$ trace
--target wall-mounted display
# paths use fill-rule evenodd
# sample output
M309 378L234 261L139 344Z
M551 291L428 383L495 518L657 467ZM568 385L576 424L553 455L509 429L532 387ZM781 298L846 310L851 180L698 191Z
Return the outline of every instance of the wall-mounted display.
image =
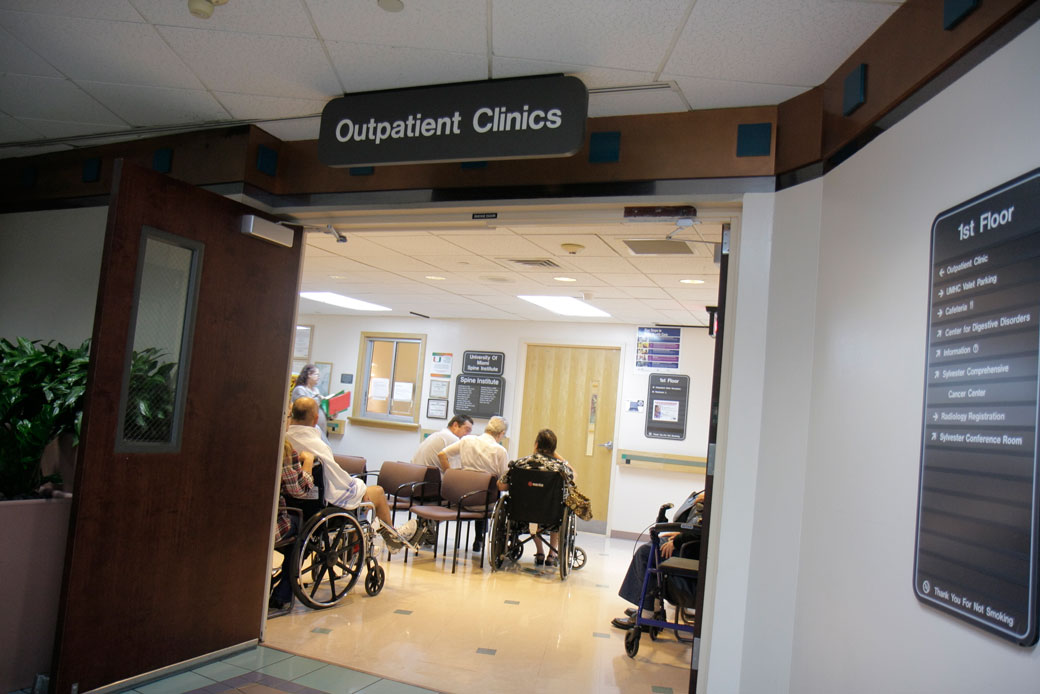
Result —
M686 416L690 378L686 375L653 373L649 378L646 408L645 437L650 438L685 440Z
M505 383L503 378L498 376L476 376L461 374L456 379L454 410L455 414L465 414L475 419L488 419L493 416L502 414L503 400Z
M664 369L678 370L681 342L681 328L641 327L637 329L636 368L658 370Z
M450 380L442 378L431 378L429 384L429 397L439 399L447 399L449 395Z
M437 375L450 377L452 371L453 353L447 353L433 352L431 356L431 375Z
M939 214L933 222L926 366L913 590L918 600L1022 645L1037 643L1038 505L1037 465L1038 357L1040 351L1040 168Z

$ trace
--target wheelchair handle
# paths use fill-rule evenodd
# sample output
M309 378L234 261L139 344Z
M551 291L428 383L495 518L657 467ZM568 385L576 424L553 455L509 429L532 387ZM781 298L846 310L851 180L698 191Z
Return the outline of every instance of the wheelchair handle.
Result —
M669 509L673 508L674 504L670 503L666 503L660 507L655 523L667 523L667 518L666 513Z

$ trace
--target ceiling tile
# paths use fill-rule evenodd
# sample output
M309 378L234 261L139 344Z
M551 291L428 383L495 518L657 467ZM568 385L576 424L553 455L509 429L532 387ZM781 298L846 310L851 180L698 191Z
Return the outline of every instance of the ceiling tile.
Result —
M145 21L127 0L0 0L0 10L11 10L70 17L88 18L111 21L136 22Z
M633 273L624 274L620 273L606 273L599 276L607 285L617 287L656 287L652 279L643 274Z
M91 135L101 130L117 130L116 126L85 122L61 121L52 121L41 119L21 118L20 120L29 127L42 133L43 137L50 138L74 137L85 135ZM96 141L92 139L85 145L93 145Z
M589 103L589 116L594 117L679 112L689 111L689 106L674 89L659 89L597 93L590 94Z
M688 274L692 276L709 274L718 275L718 267L711 258L699 258L692 256L635 256L628 259L631 265L641 272L659 274Z
M40 139L41 133L28 125L10 116L4 115L0 115L0 141L5 142L12 142L30 140ZM0 101L0 107L2 107L2 101Z
M542 248L518 235L509 233L510 234L486 234L474 236L467 236L443 235L442 238L452 243L465 248L472 253L499 258L522 258L527 259L544 257L546 254Z
M305 38L244 34L173 27L159 27L159 31L181 58L210 90L321 100L340 94L343 90L326 58L319 41Z
M319 116L328 101L323 99L307 100L309 99L279 97L219 91L215 91L214 96L231 114L235 119L276 119L303 116Z
M143 126L157 123L172 124L226 120L230 117L228 113L207 91L97 83L83 81L79 86L121 118L132 125Z
M625 288L631 297L641 299L669 299L668 294L663 290L657 287L627 287Z
M692 76L792 86L810 87L820 84L898 8L897 4L881 4L866 2L834 2L830 0L698 0L663 72Z
M46 120L88 122L96 125L125 126L125 122L107 109L69 80L8 74L0 76L0 111L15 117Z
M310 19L302 4L297 0L236 0L216 7L211 17L207 19L201 19L191 15L185 1L157 0L131 0L148 22L159 25L185 27L218 31L316 38Z
M670 298L652 299L654 298L644 298L643 303L653 309L663 311L667 310L674 311L682 310L682 306L678 302Z
M467 254L459 256L425 256L424 260L441 270L467 275L480 271L494 271L501 270L501 265L491 260L475 255Z
M438 256L466 254L466 249L451 243L433 234L427 233L420 234L386 233L378 236L367 236L372 242L386 248L418 257L425 256Z
M807 91L807 87L707 79L707 78L664 74L662 80L675 81L693 110L753 106L778 104Z
M391 89L480 80L487 79L487 62L484 55L432 50L398 46L388 46L328 41L326 45L332 62L347 93L384 89ZM357 65L366 65L366 70L358 70Z
M569 272L563 273L558 271L547 273L520 273L530 282L564 293L575 293L586 288L596 288L606 286L602 280L590 274ZM553 279L557 276L565 276L575 280L574 282L561 282Z
M54 77L62 77L61 73L50 65L27 46L18 40L4 29L0 28L0 74L15 74Z
M30 46L46 61L72 79L125 84L138 84L193 89L202 86L181 60L171 50L152 26L146 24L95 20L10 12L0 12L0 24L17 39Z
M492 60L493 78L506 78L561 73L579 77L588 89L619 87L645 85L653 82L654 71L643 71L602 68L534 60L525 60L495 56Z
M492 47L495 56L541 60L580 65L631 69L655 72L666 57L669 46L682 21L688 4L688 0L598 0L594 2L560 2L556 0L528 0L524 2L495 3L492 19Z
M529 236L528 239L552 255L572 260L594 256L604 256L617 260L617 253L607 244L597 236L582 234L568 234L565 229L557 228L557 233L550 236ZM583 247L579 250L573 253L562 248L562 244L576 244ZM518 233L525 233L527 230L522 230Z
M320 118L307 118L294 120L259 122L257 126L283 141L317 140L319 136L320 124Z
M323 39L330 41L348 41L373 45L408 46L418 48L486 54L487 0L438 0L434 2L406 2L403 11L392 13L384 12L373 2L352 2L347 12L343 0L305 0ZM494 11L500 11L497 4Z
M585 272L619 274L631 274L637 270L625 258L613 257L598 257L592 256L578 255L568 258L569 263L575 267Z

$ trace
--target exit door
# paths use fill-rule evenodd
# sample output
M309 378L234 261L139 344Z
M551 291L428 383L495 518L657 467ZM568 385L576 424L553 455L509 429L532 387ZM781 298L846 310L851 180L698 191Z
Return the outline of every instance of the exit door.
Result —
M89 690L258 638L266 605L265 585L295 310L303 238L296 230L291 249L241 234L241 217L255 210L148 170L117 162L105 241L53 667L51 690L62 694Z

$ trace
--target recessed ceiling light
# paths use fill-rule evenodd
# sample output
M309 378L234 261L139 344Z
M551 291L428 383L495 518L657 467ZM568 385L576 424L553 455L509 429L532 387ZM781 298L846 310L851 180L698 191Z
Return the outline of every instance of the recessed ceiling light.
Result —
M609 314L579 299L572 297L536 295L518 295L518 298L540 306L560 315L590 317L611 317Z
M368 311L391 311L392 309L338 294L330 292L300 292L301 297L307 299L340 307L357 310Z
M431 280L442 281L446 279L446 278L441 276L429 275L430 276L425 276L426 279Z
M679 283L688 284L704 284L704 280L698 279L681 279Z
M564 277L560 276L562 277L556 277L552 278L556 281L565 282L576 282L577 280L573 278L568 277Z

